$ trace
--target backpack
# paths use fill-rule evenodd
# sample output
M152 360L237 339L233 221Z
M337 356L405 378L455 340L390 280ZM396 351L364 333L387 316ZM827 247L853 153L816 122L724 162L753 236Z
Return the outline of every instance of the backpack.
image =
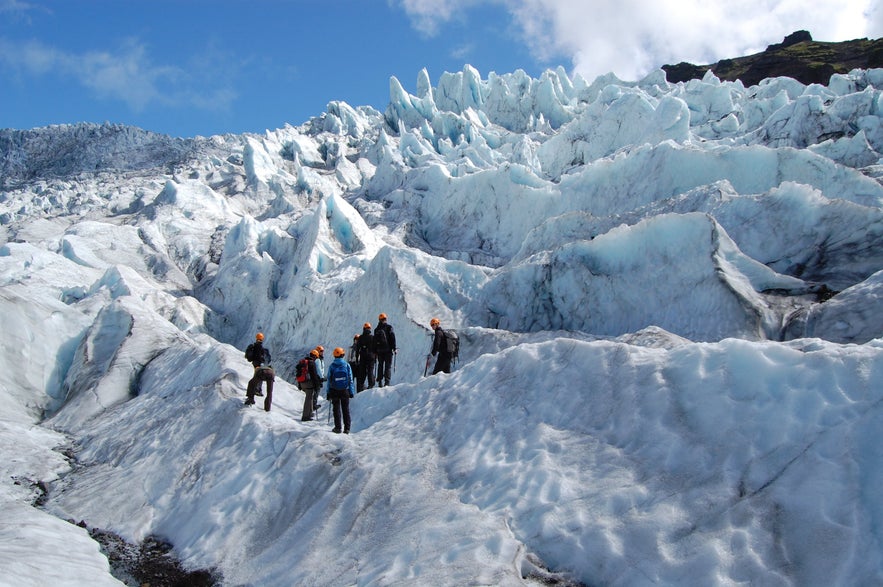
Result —
M299 384L310 380L309 367L308 359L304 358L299 361L296 365L295 374L296 380Z
M344 365L332 362L329 374L330 388L336 390L349 390L349 379L347 371Z
M252 361L255 360L254 345L254 343L250 343L247 347L245 351L245 357L248 361Z
M444 333L446 348L452 359L457 359L459 354L459 349L460 343L458 334L455 330L445 329Z
M374 332L374 343L376 349L382 349L389 350L389 344L386 329L378 327Z

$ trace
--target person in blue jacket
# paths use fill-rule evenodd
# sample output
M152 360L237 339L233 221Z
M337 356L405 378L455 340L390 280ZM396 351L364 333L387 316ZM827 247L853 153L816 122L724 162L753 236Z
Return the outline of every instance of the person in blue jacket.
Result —
M355 381L352 370L346 359L346 351L341 347L336 347L333 352L334 360L329 364L326 379L326 399L332 403L334 422L333 432L349 434L351 423L349 400L355 396ZM343 429L340 428L343 423Z

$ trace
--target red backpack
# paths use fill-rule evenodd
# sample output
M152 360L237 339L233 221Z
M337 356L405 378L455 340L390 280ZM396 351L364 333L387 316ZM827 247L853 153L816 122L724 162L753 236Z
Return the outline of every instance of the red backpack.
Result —
M309 361L305 358L299 361L296 365L296 369L295 373L296 377L296 381L300 383L310 381L309 365Z

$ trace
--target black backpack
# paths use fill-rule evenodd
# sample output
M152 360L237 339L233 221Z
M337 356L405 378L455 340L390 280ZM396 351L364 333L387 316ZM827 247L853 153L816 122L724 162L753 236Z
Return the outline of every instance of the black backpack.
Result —
M385 328L379 327L374 330L374 340L375 348L379 350L389 350L389 343L387 333Z
M254 361L256 357L255 356L255 352L254 343L250 343L247 347L245 351L245 358L249 361Z
M459 351L460 343L458 334L455 330L447 329L443 331L444 335L446 348L452 359L457 359L459 355Z

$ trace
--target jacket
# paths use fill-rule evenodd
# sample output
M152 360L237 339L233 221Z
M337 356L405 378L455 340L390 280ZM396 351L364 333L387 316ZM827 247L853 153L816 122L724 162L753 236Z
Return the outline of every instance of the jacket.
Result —
M333 399L334 391L340 392L340 390L332 390L331 385L331 375L332 369L345 369L347 376L347 386L346 390L351 398L355 396L355 379L353 375L351 367L344 357L336 357L329 366L326 376L326 397L329 399Z
M370 328L364 328L358 342L358 351L359 353L358 358L359 362L364 362L369 361L374 358L375 353L374 346L374 338Z
M436 327L431 354L434 356L438 354L443 357L450 357L450 354L445 336L445 331L440 326Z
M392 326L385 322L381 322L374 330L374 344L375 350L378 354L395 351L397 350L395 333ZM383 332L384 336L378 336L381 331ZM386 341L384 345L384 340Z
M268 365L271 361L271 356L269 350L264 348L262 342L256 341L249 346L252 346L255 358L251 361L252 365L256 368L262 365Z

